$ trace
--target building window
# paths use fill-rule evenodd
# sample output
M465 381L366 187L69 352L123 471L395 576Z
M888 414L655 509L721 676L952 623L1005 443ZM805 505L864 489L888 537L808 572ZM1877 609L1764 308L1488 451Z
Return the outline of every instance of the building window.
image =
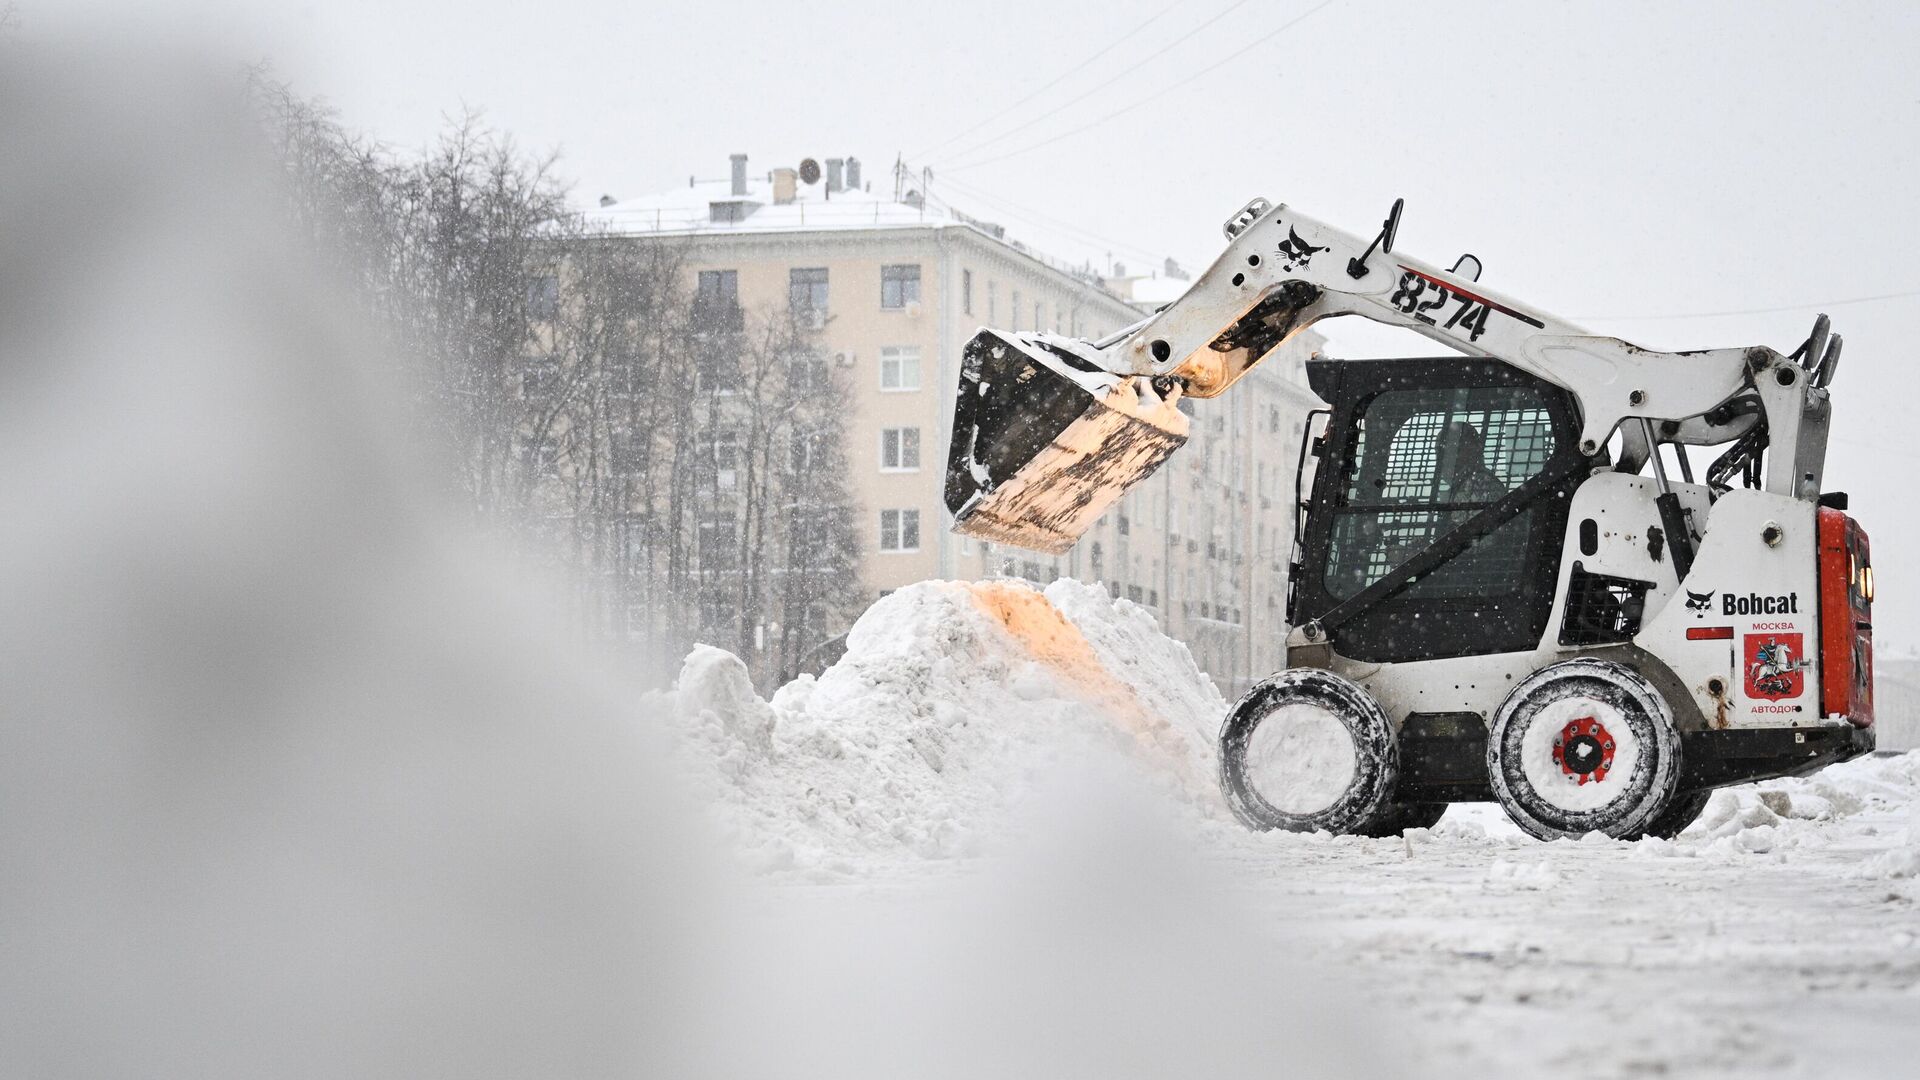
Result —
M698 534L699 554L703 570L731 570L737 565L736 522L731 516L717 515L698 521Z
M880 550L884 552L914 552L919 550L919 511L914 509L880 511Z
M826 452L828 448L827 435L821 432L795 431L790 438L790 459L791 471L797 474L805 472L826 460Z
M624 474L645 474L649 465L651 443L644 433L627 430L618 430L611 433L609 440L609 457L614 472Z
M916 346L886 346L881 348L880 363L880 389L884 391L911 391L920 389L920 349Z
M794 268L789 271L789 304L795 312L824 312L828 305L828 270L824 268Z
M738 273L734 270L707 270L698 272L696 300L708 304L718 303L733 304L738 302Z
M605 370L608 393L621 397L629 397L647 392L649 387L645 377L649 374L648 367L640 362L631 353L617 352L605 360Z
M884 265L881 269L881 306L885 309L900 309L911 303L917 303L920 299L921 267L917 264L904 265Z
M1013 290L1011 296L1011 310L1010 315L1011 323L1009 330L1019 331L1018 319L1022 305L1022 295L1019 290Z
M1034 312L1033 329L1038 332L1045 330L1044 319L1044 303L1036 301L1034 305Z
M963 269L961 282L962 286L962 309L965 314L973 315L973 272L969 269Z
M787 377L789 388L801 392L826 389L831 380L827 359L823 353L816 349L801 348L788 356Z
M715 433L713 448L716 488L723 490L731 490L736 486L739 458L739 449L736 435L730 431Z
M916 427L882 429L881 438L881 470L886 471L917 471L920 467L920 429Z
M528 286L528 313L531 318L539 320L551 319L557 314L559 295L559 284L557 276L552 274L543 274L532 279Z
M1094 541L1091 546L1090 559L1092 576L1096 578L1103 576L1103 550L1100 541Z
M988 308L988 321L990 325L998 322L997 307L997 282L990 280L987 284Z
M731 395L738 389L740 377L737 357L730 354L708 356L704 360L696 361L695 374L695 388L702 393L713 393L719 395Z
M557 363L549 359L531 360L521 373L522 391L523 398L531 407L544 408L552 403L562 384L561 370Z

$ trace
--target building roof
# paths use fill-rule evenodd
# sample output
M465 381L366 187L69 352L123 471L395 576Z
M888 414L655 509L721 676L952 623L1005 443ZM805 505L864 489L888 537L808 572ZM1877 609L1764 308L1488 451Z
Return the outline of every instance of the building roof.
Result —
M1154 311L1182 297L1193 284L1191 279L1159 275L1152 276L1113 278L1107 279L1106 285L1114 294L1147 311Z
M580 208L588 229L608 235L706 236L810 233L908 229L965 230L1098 291L1104 285L1096 267L1087 262L1078 264L1041 252L1008 235L1002 225L971 215L941 197L919 194L917 177L901 185L901 198L896 198L893 171L877 169L858 190L848 188L829 193L826 179L810 185L796 181L794 200L784 204L775 203L770 175L748 176L745 195L734 195L731 180L698 180L666 192ZM715 204L738 204L739 215L715 214Z
M766 177L748 178L745 196L734 196L729 180L697 181L685 187L584 210L587 221L615 234L696 233L749 233L919 227L937 228L964 225L950 210L936 204L916 205L893 199L891 177L884 178L889 190L884 194L860 190L844 190L828 194L825 180L812 185L797 182L794 202L775 205L771 185ZM749 212L739 221L713 220L712 207L714 203L742 203Z

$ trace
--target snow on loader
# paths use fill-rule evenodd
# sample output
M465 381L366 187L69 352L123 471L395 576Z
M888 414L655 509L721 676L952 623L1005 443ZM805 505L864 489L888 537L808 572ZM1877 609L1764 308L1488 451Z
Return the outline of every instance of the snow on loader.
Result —
M981 329L964 352L944 497L960 534L1055 553L1066 550L1129 487L1151 473L1186 441L1184 398L1216 397L1295 332L1322 318L1352 314L1419 332L1455 351L1441 358L1306 361L1307 445L1300 448L1299 509L1288 588L1287 668L1257 684L1226 716L1219 743L1223 792L1249 827L1382 834L1434 822L1450 802L1495 800L1534 837L1672 835L1696 818L1715 786L1809 772L1873 748L1870 545L1841 494L1821 490L1831 397L1842 344L1824 316L1790 356L1762 346L1666 354L1595 334L1477 284L1478 272L1447 271L1394 252L1400 204L1370 241L1258 198L1226 223L1228 248L1177 302L1103 342ZM1688 447L1724 447L1696 481Z

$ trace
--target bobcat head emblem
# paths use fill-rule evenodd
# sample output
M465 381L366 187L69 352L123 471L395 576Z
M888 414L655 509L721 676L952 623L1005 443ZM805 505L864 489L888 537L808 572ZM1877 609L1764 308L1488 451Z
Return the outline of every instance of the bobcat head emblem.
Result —
M1292 227L1289 227L1289 237L1278 245L1278 253L1283 261L1285 270L1290 271L1307 267L1314 255L1328 249L1324 246L1315 247L1303 240Z

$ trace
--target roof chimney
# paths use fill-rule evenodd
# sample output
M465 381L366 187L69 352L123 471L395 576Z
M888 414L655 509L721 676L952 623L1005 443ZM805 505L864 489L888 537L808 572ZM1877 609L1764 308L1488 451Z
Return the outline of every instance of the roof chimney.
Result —
M845 159L845 182L848 189L858 191L861 186L861 180L860 163L857 157L850 156Z
M827 176L828 193L836 193L843 190L843 170L844 160L839 158L830 158L825 161Z
M747 194L747 184L746 175L747 155L743 153L730 154L731 170L731 194L735 196L743 196Z
M796 194L796 171L791 168L776 168L771 177L773 200L776 205L785 205L794 202Z

